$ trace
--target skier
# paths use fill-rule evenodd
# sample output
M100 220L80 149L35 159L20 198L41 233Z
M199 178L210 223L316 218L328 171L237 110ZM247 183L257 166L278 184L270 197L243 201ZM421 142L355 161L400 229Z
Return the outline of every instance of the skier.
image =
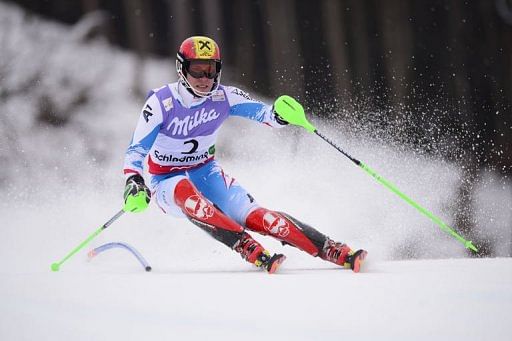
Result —
M131 142L126 152L124 167L126 179L124 211L141 212L148 206L152 192L158 206L167 214L185 217L215 238L237 252L247 261L274 274L286 257L280 253L272 255L246 231L248 230L275 237L285 245L291 245L320 258L351 269L358 272L367 252L363 250L352 251L346 244L334 241L320 232L285 213L270 210L259 205L255 200L237 181L226 174L214 157L217 134L223 122L230 116L241 116L277 128L288 125L273 107L253 99L245 92L235 87L221 85L221 53L216 41L204 36L193 36L184 40L177 53L176 68L179 80L150 91L142 110ZM151 190L146 186L143 176L143 166L146 155Z

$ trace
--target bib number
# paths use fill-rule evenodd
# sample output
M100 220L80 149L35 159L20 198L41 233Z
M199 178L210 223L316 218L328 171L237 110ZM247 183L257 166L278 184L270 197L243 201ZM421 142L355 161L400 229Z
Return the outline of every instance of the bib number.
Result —
M197 140L193 139L187 141L186 142L185 140L184 145L191 144L192 146L192 148L187 152L183 152L180 154L191 154L195 153L198 148L199 144L199 142Z

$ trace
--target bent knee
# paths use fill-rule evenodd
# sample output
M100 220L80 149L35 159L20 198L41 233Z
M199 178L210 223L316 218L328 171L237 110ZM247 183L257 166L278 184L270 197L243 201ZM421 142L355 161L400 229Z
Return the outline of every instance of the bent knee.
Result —
M167 214L177 217L185 217L185 216L181 209L177 204L175 200L175 193L176 187L181 180L187 179L187 177L183 175L179 175L161 181L155 186L156 198L157 205Z

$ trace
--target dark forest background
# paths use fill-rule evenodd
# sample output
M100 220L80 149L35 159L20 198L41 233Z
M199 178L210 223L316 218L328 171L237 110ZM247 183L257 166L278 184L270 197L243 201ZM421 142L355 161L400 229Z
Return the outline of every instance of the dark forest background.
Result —
M461 165L464 173L460 185L456 224L462 231L470 235L474 225L472 215L472 191L482 171L490 169L508 182L512 173L512 0L443 1L367 0L318 0L314 1L274 0L81 0L74 1L59 0L36 1L20 0L13 1L33 13L71 24L92 16L98 22L91 34L106 37L111 43L136 52L142 60L150 54L173 58L181 41L191 35L209 35L220 44L224 62L223 81L239 84L246 90L271 97L286 94L298 97L315 115L358 127L373 135L385 135L399 144L410 146L425 153L436 153ZM492 255L492 248L483 241L477 241L482 247L481 255ZM174 62L170 61L169 68L174 68Z

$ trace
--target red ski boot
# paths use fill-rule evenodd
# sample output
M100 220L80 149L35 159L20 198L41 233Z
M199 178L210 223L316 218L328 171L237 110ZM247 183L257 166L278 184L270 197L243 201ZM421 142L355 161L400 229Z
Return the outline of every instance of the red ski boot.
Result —
M355 272L359 272L361 265L367 254L366 250L359 250L354 253L346 244L341 243L332 241L333 240L328 239L320 255L321 258L325 260L347 268L351 269Z
M367 251L361 249L359 250L358 250L354 253L350 253L347 257L346 261L345 266L349 265L352 270L357 273L360 271L360 268L367 254Z
M286 258L283 254L275 254L270 257L270 253L266 250L255 240L248 234L244 233L242 237L234 248L234 250L241 254L242 258L255 265L258 267L264 268L270 274L276 272L280 265Z

